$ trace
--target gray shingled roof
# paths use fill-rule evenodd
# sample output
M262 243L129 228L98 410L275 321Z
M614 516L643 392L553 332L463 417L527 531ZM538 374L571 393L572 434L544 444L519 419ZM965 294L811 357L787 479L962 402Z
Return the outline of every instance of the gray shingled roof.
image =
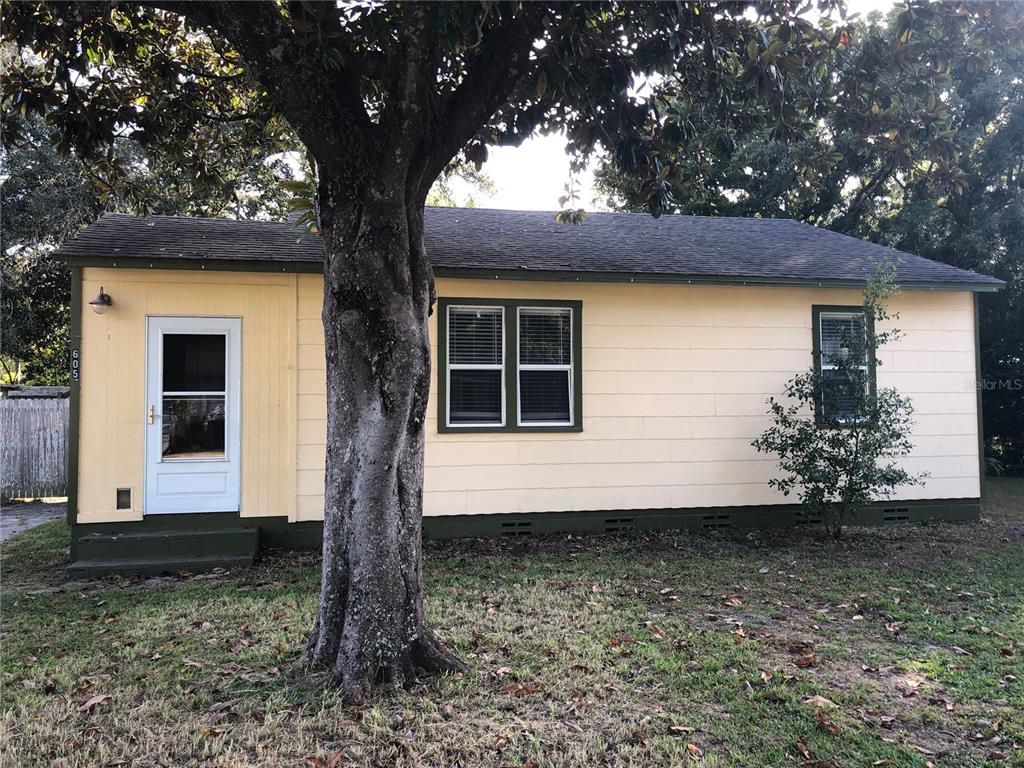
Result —
M427 208L424 233L428 253L438 275L508 274L569 279L624 279L846 284L861 283L870 276L878 259L897 258L897 281L904 286L946 286L959 289L996 290L1003 284L1000 280L787 219L759 219L670 215L656 219L644 214L592 213L579 227L555 222L553 213L479 209ZM280 266L283 270L315 267L321 260L320 238L306 234L286 223L154 216L146 218L107 213L62 246L56 254L75 264L114 261L121 266L160 266L170 260L187 263L246 262Z

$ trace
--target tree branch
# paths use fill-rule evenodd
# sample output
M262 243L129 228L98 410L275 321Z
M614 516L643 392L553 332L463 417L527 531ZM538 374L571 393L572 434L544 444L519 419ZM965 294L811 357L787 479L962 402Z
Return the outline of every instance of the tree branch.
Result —
M330 44L342 57L344 66L332 67L326 64L324 55L310 55L311 48L326 45L315 36L301 36L276 4L267 0L241 3L185 2L178 0L138 0L137 6L176 14L189 22L219 35L235 48L252 69L253 78L266 88L271 99L319 162L335 164L339 168L351 161L350 143L335 141L338 131L364 142L368 140L371 124L360 93L358 58L342 38L335 37ZM338 130L328 132L323 130L324 124L333 126Z
M424 198L430 185L460 150L476 135L480 128L506 101L508 96L523 79L531 74L535 64L530 59L533 43L541 33L548 8L543 3L526 3L519 7L518 12L507 16L482 37L473 60L466 64L466 75L441 107L435 126L425 140L426 149L409 181Z

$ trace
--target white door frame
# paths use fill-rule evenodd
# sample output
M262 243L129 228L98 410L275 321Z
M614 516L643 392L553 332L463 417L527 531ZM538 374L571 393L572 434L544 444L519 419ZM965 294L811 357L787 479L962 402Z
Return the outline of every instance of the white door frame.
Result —
M145 435L143 512L147 515L204 512L240 512L241 443L241 317L173 316L147 316L146 363ZM225 415L224 456L215 458L163 459L163 339L165 334L202 334L225 336Z

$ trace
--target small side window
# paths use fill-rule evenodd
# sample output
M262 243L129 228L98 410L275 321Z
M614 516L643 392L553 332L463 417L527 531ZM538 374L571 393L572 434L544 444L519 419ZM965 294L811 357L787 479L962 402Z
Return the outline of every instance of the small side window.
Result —
M863 311L856 309L815 308L814 314L815 350L815 367L821 383L817 406L819 420L842 423L856 418L858 405L863 393L870 393L873 375L871 353L867 345L867 330Z

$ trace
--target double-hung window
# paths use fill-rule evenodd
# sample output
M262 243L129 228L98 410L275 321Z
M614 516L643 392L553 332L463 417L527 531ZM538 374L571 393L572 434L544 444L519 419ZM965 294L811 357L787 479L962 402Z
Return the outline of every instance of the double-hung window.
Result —
M581 430L581 302L572 301L440 299L438 303L439 361L439 430L446 431L574 431Z
M820 387L817 405L818 422L837 424L849 423L860 417L865 397L871 395L874 375L872 350L868 348L867 327L863 310L858 307L817 307L813 309L814 350L815 366L819 375Z
M453 306L448 308L447 368L449 405L448 423L453 426L502 426L505 422L504 371L504 312L502 307L471 307Z
M565 307L518 307L518 420L521 425L550 425L571 426L573 422L572 309Z

